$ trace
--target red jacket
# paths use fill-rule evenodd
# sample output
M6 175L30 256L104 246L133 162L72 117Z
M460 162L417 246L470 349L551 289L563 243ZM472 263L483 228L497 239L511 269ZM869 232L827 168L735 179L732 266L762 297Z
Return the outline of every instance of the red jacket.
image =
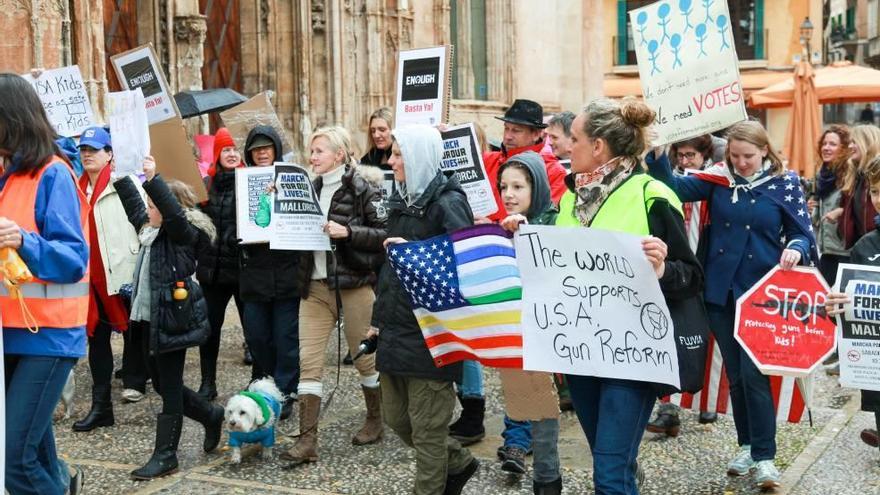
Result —
M484 153L483 159L488 179L493 190L498 211L488 217L494 222L499 222L507 216L497 183L499 169L509 158L526 151L534 151L541 156L545 164L551 190L551 198L554 204L558 204L561 197L567 189L564 181L567 171L553 154L544 150L544 143L541 142L533 145L511 149Z

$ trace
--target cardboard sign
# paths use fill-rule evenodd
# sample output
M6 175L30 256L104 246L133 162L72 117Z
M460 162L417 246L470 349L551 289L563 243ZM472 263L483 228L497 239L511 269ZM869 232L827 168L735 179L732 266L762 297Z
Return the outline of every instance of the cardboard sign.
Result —
M724 128L747 118L731 21L726 0L669 2L664 0L629 12L641 83L646 104L657 112L656 129L659 135L657 145L676 142Z
M269 242L271 235L269 228L269 222L264 219L258 220L257 216L260 208L261 196L267 194L267 187L273 183L275 176L275 171L273 167L268 166L264 167L251 167L239 168L235 169L236 193L236 215L237 237L244 244L264 243Z
M290 141L270 100L268 91L256 95L247 101L241 104L220 113L223 122L243 156L243 161L246 152L244 148L249 132L258 125L267 125L272 127L281 139L282 145L282 154L288 154L291 150ZM277 156L275 160L281 160L282 156Z
M21 75L34 87L51 123L59 135L67 137L78 136L87 128L95 125L95 120L81 73L77 65L43 71L36 80L29 74Z
M737 300L734 335L760 371L765 374L796 376L806 376L834 351L835 344L836 321L825 312L826 294L831 291L816 269L799 267L784 271L778 266L771 270Z
M678 359L672 320L655 273L643 253L639 236L596 229L522 225L515 236L516 256L522 282L523 369L661 383L679 387Z
M182 181L191 187L195 193L199 202L207 201L207 191L198 169L192 146L188 140L182 119L175 118L149 126L150 143L157 143L152 148L152 155L156 163L157 172L167 179L174 179Z
M150 43L111 57L111 62L122 87L129 90L142 89L150 125L156 124L180 116L180 114L158 61L155 51Z
M839 264L837 278L841 290L847 294L852 302L845 306L845 312L841 315L838 330L838 349L840 368L840 386L869 390L880 391L880 267L850 264Z
M403 51L399 52L397 68L395 127L401 127L416 124L422 124L435 126L448 120L451 79L452 46L443 46Z
M148 120L144 104L144 98L140 88L133 91L126 91L107 93L107 116L110 126L110 130L114 147L113 157L117 176L123 176L143 172L143 159L150 154L150 140Z
M475 131L473 124L465 124L449 128L440 134L443 140L443 153L441 161L441 169L448 174L452 173L457 177L468 198L469 203L474 215L478 217L485 217L495 213L498 209L491 186L487 178Z
M330 237L322 230L326 221L307 171L298 165L287 163L277 163L274 165L275 175L274 181L275 189L272 203L270 248L281 250L330 251Z

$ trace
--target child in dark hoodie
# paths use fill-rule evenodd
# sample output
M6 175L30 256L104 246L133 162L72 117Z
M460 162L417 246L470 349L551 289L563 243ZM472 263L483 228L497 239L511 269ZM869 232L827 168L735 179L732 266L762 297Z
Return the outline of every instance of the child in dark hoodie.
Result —
M535 493L546 494L561 494L562 484L557 446L559 429L558 408L530 417L524 416L524 410L534 410L533 404L519 403L518 398L535 397L536 393L555 398L555 390L552 374L509 369L499 369L508 409L512 415L518 416L515 420L505 414L505 428L502 434L504 445L497 450L502 462L502 470L519 474L525 473L525 456L528 450L534 449L533 484ZM500 223L505 229L514 232L524 223L543 225L554 225L558 211L552 202L549 181L542 157L533 151L528 151L513 156L499 168L497 183L505 209L509 215ZM522 390L529 390L531 394L521 394Z
M183 384L186 349L205 343L209 330L206 305L200 287L191 278L195 271L197 253L216 239L216 230L209 217L195 208L196 197L188 185L172 180L166 182L156 174L156 168L151 156L144 161L145 182L143 188L149 197L146 209L132 177L123 177L114 183L129 220L138 233L141 246L135 270L130 325L139 326L145 335L144 352L153 385L163 400L162 411L158 416L154 451L148 463L130 473L134 480L148 480L176 472L178 465L176 454L181 432L183 414L199 422L205 427L204 451L213 451L219 443L223 422L223 409L210 403Z

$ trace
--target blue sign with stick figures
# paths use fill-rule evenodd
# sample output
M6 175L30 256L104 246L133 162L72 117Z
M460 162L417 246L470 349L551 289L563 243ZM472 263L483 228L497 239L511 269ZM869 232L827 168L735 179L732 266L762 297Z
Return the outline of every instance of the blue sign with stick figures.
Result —
M726 0L663 0L629 12L636 43L635 49L645 101L657 114L655 127L658 134L658 144L675 142L724 128L747 118L740 78L731 20Z

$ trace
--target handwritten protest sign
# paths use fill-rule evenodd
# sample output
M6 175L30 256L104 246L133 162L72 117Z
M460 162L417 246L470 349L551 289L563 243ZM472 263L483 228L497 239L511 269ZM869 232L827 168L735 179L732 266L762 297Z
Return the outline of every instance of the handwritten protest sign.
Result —
M261 195L267 194L265 201L271 201L271 197L267 193L268 186L273 183L275 176L274 167L253 167L239 168L235 169L236 205L236 216L237 236L243 244L264 243L269 242L271 235L268 219L257 219L260 206ZM271 202L267 206L271 207Z
M498 209L490 183L487 179L482 157L473 124L465 124L449 128L440 134L443 140L443 153L441 163L441 170L448 173L453 173L458 179L468 198L469 203L474 215L484 217L495 213Z
M402 51L398 55L397 74L397 94L395 118L395 127L402 127L415 124L437 125L448 120L451 79L452 46L441 46Z
M655 274L642 252L640 236L595 229L523 225L515 237L516 255L523 287L522 320L524 369L653 382L679 386L678 360L671 317Z
M825 311L826 295L830 289L816 269L799 267L784 271L778 266L766 274L737 300L734 331L735 337L760 371L765 374L796 376L807 376L834 350L836 322Z
M840 287L850 298L851 302L841 316L838 331L838 348L840 367L840 385L848 387L869 390L880 391L880 267L850 264L839 264L837 278Z
M675 142L724 128L747 118L730 16L726 0L698 1L684 0L675 2L663 0L629 12L644 100L657 113L656 126L660 144Z
M143 159L150 154L150 139L148 121L141 87L133 91L112 92L107 95L107 114L114 147L114 159L117 175L122 176L143 171Z
M318 199L306 170L299 166L287 163L276 163L274 167L275 173L275 191L272 206L270 248L281 250L330 250L329 236L323 231L323 226L326 222L322 213Z
M95 120L80 70L76 65L53 69L45 70L36 79L29 74L22 75L33 86L45 109L49 120L59 135L69 137L80 135L87 128L95 125Z
M131 90L138 88L142 89L150 125L155 124L176 117L181 117L176 104L169 90L169 86L159 65L152 44L146 44L120 54L111 57L111 62L122 87Z

